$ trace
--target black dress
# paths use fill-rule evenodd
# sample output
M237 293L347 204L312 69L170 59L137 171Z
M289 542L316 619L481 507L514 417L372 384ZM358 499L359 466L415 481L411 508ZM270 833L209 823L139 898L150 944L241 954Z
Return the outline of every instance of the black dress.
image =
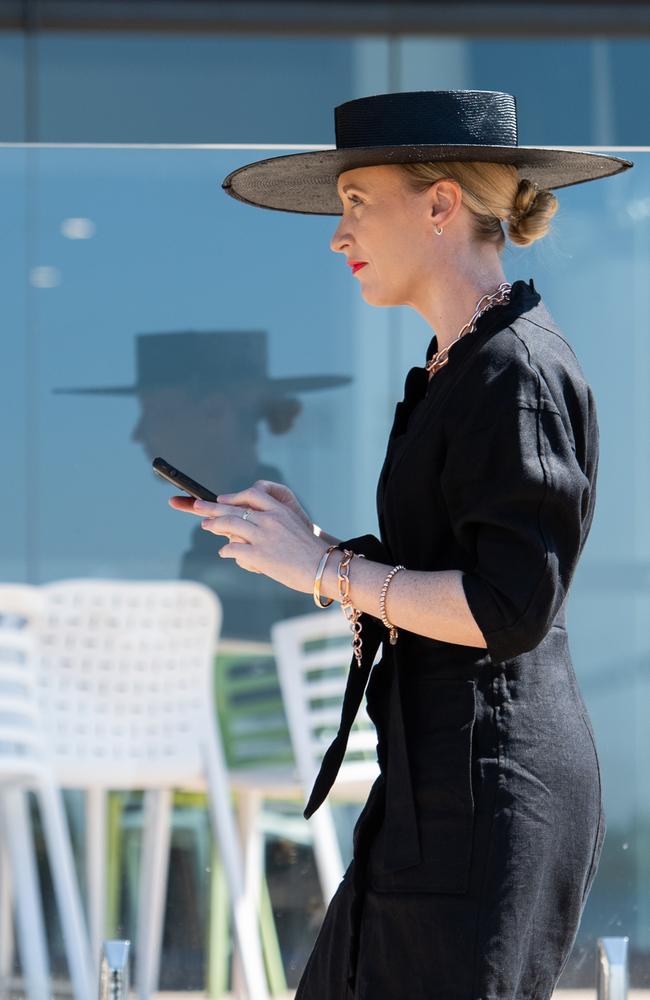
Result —
M381 539L367 534L340 544L390 566L399 562L412 570L461 570L465 597L488 646L471 648L401 630L393 647L379 618L362 614L363 670L351 660L339 734L326 754L304 815L311 816L332 786L365 685L368 711L377 728L380 772L355 827L353 858L330 904L295 995L301 1000L549 1000L569 955L600 857L606 826L594 732L573 671L564 602L593 517L598 459L598 427L593 396L571 346L551 318L532 282L514 281L509 303L492 308L479 319L476 330L454 344L447 364L429 380L423 366L409 370L404 399L398 404L377 491ZM433 337L426 357L438 349ZM372 666L380 643L382 657Z

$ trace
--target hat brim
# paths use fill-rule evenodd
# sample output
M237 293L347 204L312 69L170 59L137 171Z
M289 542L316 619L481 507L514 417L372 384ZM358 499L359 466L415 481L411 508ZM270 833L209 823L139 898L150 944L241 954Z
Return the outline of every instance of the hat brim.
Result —
M237 200L254 206L305 214L342 215L342 205L337 192L337 179L341 172L363 166L429 161L455 160L511 163L517 167L520 177L529 179L545 189L559 188L611 176L634 166L633 162L617 156L580 150L523 146L465 145L409 145L338 149L334 148L270 157L245 165L229 173L222 182L223 189Z
M333 388L347 384L353 380L352 376L340 375L310 375L305 376L291 376L279 378L273 378L260 383L260 394L283 395L294 392L309 391ZM143 385L92 387L54 388L51 392L59 394L90 394L113 395L135 395L144 390L156 387L148 384Z

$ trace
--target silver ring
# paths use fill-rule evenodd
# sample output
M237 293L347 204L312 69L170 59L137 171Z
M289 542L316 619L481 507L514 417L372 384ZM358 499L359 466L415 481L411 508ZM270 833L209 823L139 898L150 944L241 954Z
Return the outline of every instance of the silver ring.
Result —
M250 509L246 509L244 513L241 515L242 519L247 520L252 512L252 510Z

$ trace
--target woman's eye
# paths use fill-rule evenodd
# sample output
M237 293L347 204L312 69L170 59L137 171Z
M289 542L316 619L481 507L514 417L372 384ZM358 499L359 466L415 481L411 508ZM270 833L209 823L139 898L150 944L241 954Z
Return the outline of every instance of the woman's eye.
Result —
M350 195L349 198L350 200L354 199L356 201L360 204L362 203L360 199L356 196L354 195Z

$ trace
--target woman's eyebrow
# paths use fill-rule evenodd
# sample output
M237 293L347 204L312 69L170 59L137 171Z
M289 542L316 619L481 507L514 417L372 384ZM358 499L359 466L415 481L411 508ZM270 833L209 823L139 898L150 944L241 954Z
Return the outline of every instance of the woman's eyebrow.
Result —
M368 192L361 186L352 182L349 182L342 187L342 193L346 193L351 188L365 194Z

